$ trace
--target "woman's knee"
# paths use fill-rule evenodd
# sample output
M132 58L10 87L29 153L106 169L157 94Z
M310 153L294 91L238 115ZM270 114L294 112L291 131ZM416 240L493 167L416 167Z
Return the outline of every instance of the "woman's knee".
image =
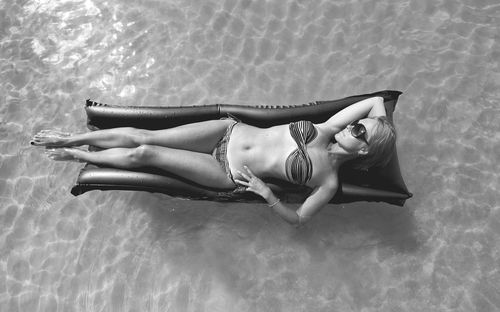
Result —
M125 127L120 130L127 134L128 139L132 141L131 143L137 146L143 145L147 144L146 140L148 136L148 130L141 129L130 127Z
M151 145L140 145L137 147L132 149L129 155L129 158L132 165L137 166L143 166L148 164L153 156L155 155L155 147Z

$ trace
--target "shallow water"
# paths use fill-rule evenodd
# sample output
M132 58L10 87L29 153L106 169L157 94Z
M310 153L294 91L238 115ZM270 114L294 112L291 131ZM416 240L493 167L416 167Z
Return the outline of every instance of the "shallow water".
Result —
M499 118L500 78L500 4L495 0L327 1L177 1L8 0L0 2L0 311L458 311L498 311L500 307L500 229L499 184L500 127ZM212 103L295 104L381 90L396 89L404 91L395 113L401 169L414 196L403 208L382 204L360 203L327 207L303 229L292 228L273 215L265 205L235 204L179 200L162 195L136 192L91 192L75 198L69 192L81 164L53 162L44 157L42 150L28 147L30 137L39 130L53 127L74 132L85 131L84 98L121 105L200 105Z

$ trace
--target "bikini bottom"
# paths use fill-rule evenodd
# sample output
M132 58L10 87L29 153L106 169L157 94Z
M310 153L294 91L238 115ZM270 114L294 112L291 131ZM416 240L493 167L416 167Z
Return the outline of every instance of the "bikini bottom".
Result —
M232 132L235 125L239 123L239 120L232 118L226 118L233 120L235 123L230 124L227 129L224 135L217 143L211 155L217 160L221 167L225 172L227 176L235 185L234 192L244 192L246 189L246 187L237 184L234 179L232 174L230 168L227 155L227 149L230 137Z

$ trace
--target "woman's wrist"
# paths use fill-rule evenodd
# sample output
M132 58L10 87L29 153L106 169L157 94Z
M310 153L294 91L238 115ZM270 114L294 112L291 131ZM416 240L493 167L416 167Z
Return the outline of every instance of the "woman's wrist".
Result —
M281 200L278 198L277 200L271 203L268 203L268 205L271 209L272 208L278 204Z
M267 203L270 204L274 203L278 198L276 197L270 188L268 188L264 194L262 196Z

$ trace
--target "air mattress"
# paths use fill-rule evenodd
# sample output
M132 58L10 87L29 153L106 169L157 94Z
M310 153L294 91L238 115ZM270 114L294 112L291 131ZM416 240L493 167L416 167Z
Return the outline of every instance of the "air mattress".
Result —
M375 96L383 96L388 118L392 120L395 107L401 92L386 90L368 94L358 95L336 100L314 102L297 106L267 106L257 105L245 106L230 104L215 104L203 106L175 107L160 107L118 106L103 104L87 100L85 107L88 119L88 127L92 130L120 127L133 127L145 129L164 129L188 123L221 118L231 115L246 123L260 127L267 127L299 120L309 120L316 123L323 122L342 109L361 100ZM144 168L135 171L103 167L87 164L81 171L71 193L76 196L91 190L127 190L157 192L177 197L220 201L263 202L260 197L250 192L236 193L229 190L205 187L194 182L154 168ZM408 191L401 174L396 150L387 166L363 171L343 166L339 173L340 187L330 203L344 203L358 201L379 201L401 206L413 195ZM286 202L300 203L309 195L311 189L276 180L266 180L277 196Z

